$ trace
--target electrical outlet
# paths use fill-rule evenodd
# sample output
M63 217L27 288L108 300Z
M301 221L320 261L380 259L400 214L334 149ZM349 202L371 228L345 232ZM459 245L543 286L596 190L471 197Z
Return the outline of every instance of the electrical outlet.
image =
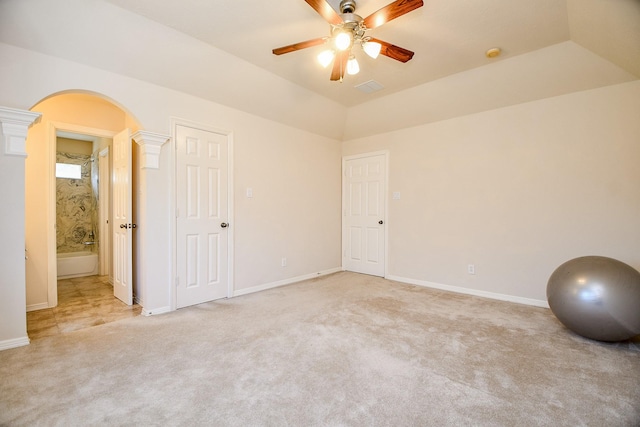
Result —
M468 274L474 275L475 273L475 265L473 264L469 264L468 267Z
M286 267L287 265L287 258L285 257L283 257L281 261L281 265L282 267Z

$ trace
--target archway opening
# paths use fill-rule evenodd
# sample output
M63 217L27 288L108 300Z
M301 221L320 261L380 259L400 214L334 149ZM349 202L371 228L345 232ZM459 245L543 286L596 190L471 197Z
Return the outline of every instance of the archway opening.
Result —
M138 305L131 311L117 309L119 302L107 299L105 288L113 281L111 210L112 206L112 161L113 137L124 129L138 130L138 121L125 109L104 95L83 91L70 91L54 93L39 102L30 110L42 114L41 121L30 129L27 138L27 158L25 166L25 238L27 255L26 270L26 284L28 332L31 338L56 334L119 319L115 312L134 314L141 312ZM77 175L56 174L56 170L66 166L76 170ZM132 251L127 262L132 269L135 265ZM137 177L135 173L131 177L133 189L137 183ZM134 157L136 151L130 149L129 156ZM63 322L64 314L72 314ZM70 310L69 303L75 307ZM64 301L65 307L59 306Z

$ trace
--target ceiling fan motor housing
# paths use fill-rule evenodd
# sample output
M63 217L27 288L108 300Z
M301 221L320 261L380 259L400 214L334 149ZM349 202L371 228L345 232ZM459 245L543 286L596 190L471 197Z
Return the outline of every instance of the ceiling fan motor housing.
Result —
M356 8L356 4L355 0L342 0L340 3L340 9L341 13L345 14L346 13L354 13Z
M363 24L363 18L358 15L354 13L344 13L340 15L344 22L336 27L343 28L350 30L353 30L359 27Z

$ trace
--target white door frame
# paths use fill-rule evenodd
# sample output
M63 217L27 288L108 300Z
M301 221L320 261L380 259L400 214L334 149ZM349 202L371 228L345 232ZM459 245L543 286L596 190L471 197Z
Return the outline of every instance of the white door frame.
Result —
M111 246L111 223L110 219L111 199L111 186L110 177L111 173L110 160L110 146L99 151L98 159L99 169L99 237L99 257L100 261L99 270L99 274L109 276L110 283L113 283L113 278L111 268L112 257L110 256Z
M214 127L190 120L172 117L170 121L171 123L171 131L170 150L171 156L170 163L171 167L170 178L170 197L171 205L170 210L171 218L170 225L171 247L171 274L170 309L174 312L177 308L177 190L177 143L176 139L178 126L184 126L225 135L227 136L228 146L228 155L227 168L228 166L227 187L228 226L227 255L228 281L226 298L232 297L234 290L234 236L235 220L234 222L233 163L234 132Z
M346 254L345 239L347 234L345 219L347 210L346 199L346 165L348 161L366 158L380 155L384 156L385 167L384 184L384 219L385 223L384 232L384 272L383 277L387 278L389 269L388 259L389 255L388 247L389 237L389 219L388 210L389 199L388 195L389 187L389 150L378 151L358 154L355 155L343 156L342 161L342 231L341 235L342 249L342 271L346 270L344 263Z
M68 132L104 138L112 138L116 132L69 123L50 121L48 123L48 145L47 145L49 161L49 178L47 222L47 245L48 265L49 265L47 282L48 294L48 306L51 308L57 306L58 302L57 291L57 277L56 212L56 181L55 172L57 136L58 132Z

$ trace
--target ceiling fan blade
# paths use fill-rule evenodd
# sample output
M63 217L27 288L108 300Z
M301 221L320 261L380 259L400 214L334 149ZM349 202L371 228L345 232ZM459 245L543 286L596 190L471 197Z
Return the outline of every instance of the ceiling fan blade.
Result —
M338 25L343 23L342 18L338 14L329 4L326 0L305 0L310 6L328 22L333 25Z
M278 48L272 50L273 54L280 55L311 47L320 45L325 43L325 38L318 38L314 39Z
M341 51L336 54L334 61L333 67L330 79L332 81L337 81L341 80L344 76L346 69L347 63L349 56L349 51Z
M375 38L371 38L370 41L379 43L383 46L380 51L380 54L404 63L408 62L414 56L414 52Z
M423 0L396 0L396 1L375 12L364 19L364 25L369 29L375 28L416 9L424 5Z

